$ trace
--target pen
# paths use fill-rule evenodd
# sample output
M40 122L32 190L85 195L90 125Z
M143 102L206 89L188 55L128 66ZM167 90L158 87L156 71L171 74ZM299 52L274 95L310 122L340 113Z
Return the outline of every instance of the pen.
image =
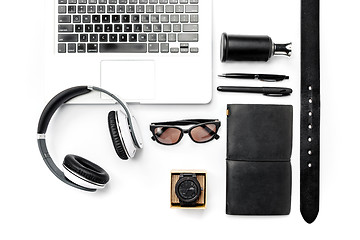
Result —
M239 73L226 73L228 74L219 75L217 76L226 78L245 79L252 79L264 81L269 82L273 82L282 81L286 79L289 79L289 76L284 75L266 74L257 74Z
M219 86L217 89L218 91L223 92L234 92L253 93L258 93L263 94L266 96L280 96L278 97L284 96L288 96L292 93L292 89L288 88L284 88L266 87L245 87L225 86Z

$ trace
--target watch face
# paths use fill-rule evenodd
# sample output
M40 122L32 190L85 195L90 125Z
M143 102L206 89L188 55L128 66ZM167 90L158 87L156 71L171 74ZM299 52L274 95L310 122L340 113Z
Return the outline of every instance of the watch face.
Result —
M194 181L190 180L187 180L183 182L178 186L180 196L184 199L189 200L195 198L197 195L199 190L197 186Z

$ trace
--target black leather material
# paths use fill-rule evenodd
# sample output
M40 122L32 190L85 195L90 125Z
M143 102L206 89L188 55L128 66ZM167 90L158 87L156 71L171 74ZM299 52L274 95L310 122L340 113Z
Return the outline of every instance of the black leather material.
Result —
M291 205L291 194L292 174L290 160L292 149L292 136L293 110L292 106L274 105L228 105L227 144L226 209L226 213L230 215L286 215L290 213Z
M106 184L109 180L109 176L107 172L99 166L79 156L69 154L65 158L63 164L65 167L79 175L85 179L98 184Z
M90 92L92 90L89 90L87 86L78 86L80 87L75 87L65 90L58 94L54 97L52 99L46 106L42 113L38 124L38 128L37 132L38 134L42 134L46 133L49 123L53 115L60 106L65 103L78 96L86 94Z
M110 111L108 115L108 122L109 130L113 144L114 147L117 154L121 159L126 160L128 159L128 157L125 151L125 147L121 141L120 136L120 134L117 127L117 122L116 115L115 111Z
M311 223L316 220L319 210L319 189L320 179L319 175L320 169L320 64L319 9L319 0L302 0L301 27L301 118L300 173L300 207L303 218L306 222Z

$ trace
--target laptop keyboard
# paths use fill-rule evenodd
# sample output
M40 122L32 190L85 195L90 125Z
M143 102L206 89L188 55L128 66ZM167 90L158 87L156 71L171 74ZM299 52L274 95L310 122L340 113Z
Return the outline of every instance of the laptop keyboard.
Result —
M188 53L195 54L199 52L198 44L199 38L199 0L55 0L57 3L57 20L58 24L57 35L57 45L58 53L158 53L165 54Z

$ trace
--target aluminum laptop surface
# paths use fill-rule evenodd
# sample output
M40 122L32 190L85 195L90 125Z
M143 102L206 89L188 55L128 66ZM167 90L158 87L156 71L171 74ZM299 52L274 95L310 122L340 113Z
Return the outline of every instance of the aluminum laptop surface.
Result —
M44 49L45 59L44 94L46 101L63 89L78 85L88 85L99 86L113 92L128 102L146 104L205 104L210 102L212 97L212 0L51 0L46 2L45 13L45 40ZM91 94L79 98L71 102L88 104L109 103L113 101L99 94Z

